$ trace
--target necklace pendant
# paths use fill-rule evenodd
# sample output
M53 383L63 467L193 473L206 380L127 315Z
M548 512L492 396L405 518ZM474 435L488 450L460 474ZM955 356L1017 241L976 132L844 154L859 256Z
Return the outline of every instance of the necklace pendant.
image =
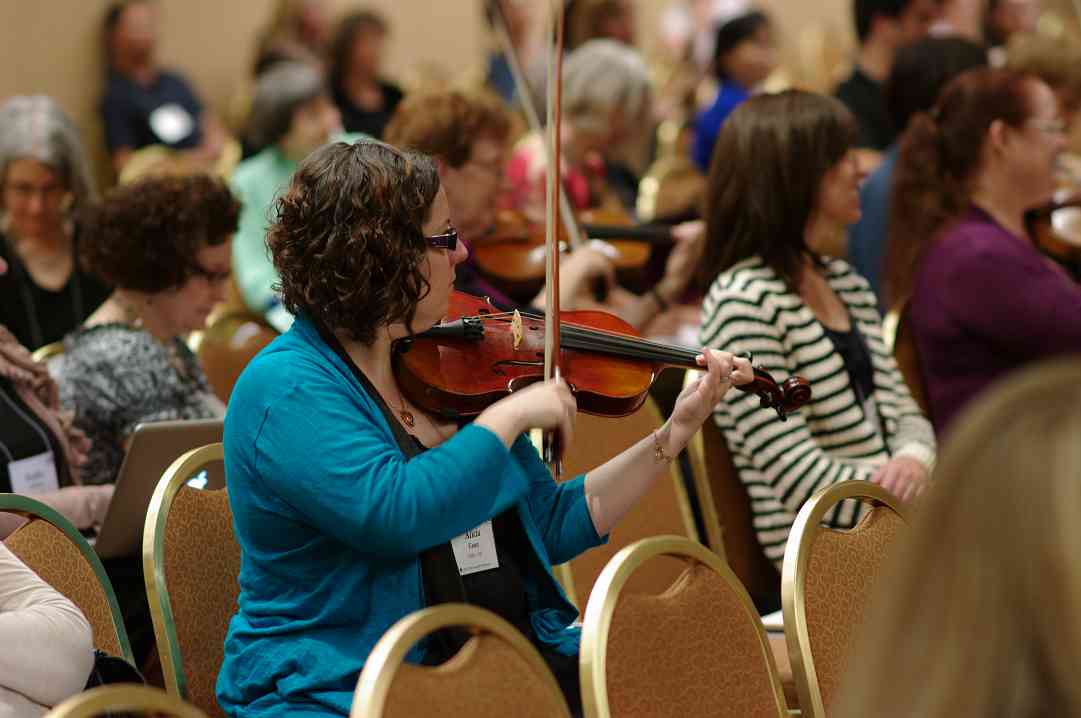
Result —
M402 408L399 412L401 418L404 424L409 428L413 428L415 424L415 418L413 414L409 411Z

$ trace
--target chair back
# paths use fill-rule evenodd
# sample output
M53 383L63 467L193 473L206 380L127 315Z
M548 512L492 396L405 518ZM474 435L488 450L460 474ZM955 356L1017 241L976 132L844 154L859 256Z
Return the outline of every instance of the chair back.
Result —
M33 351L31 356L34 361L40 363L46 362L52 358L60 355L64 353L64 345L62 339L54 342L44 345Z
M871 590L890 549L907 524L906 509L878 485L865 481L847 481L822 489L806 502L797 515L786 546L782 572L782 601L785 636L801 708L808 718L825 718L843 674L850 645L860 625ZM853 529L841 530L821 526L826 514L840 502L849 499L869 504L871 508Z
M700 507L708 545L723 558L752 596L773 596L775 601L780 589L780 575L773 563L767 558L754 529L750 498L734 464L723 433L712 419L707 419L688 445L694 484ZM687 382L693 381L697 377L688 372Z
M14 513L27 518L28 522L19 527L4 540L5 545L25 564L51 586L74 603L86 617L92 629L94 647L135 664L122 616L112 585L99 558L86 540L70 522L53 509L29 497L16 494L0 494L0 511Z
M248 310L235 284L231 279L226 301L217 307L208 320L206 328L191 342L214 392L223 402L227 403L234 385L247 364L266 346L278 336L278 332Z
M512 715L516 718L569 718L568 708L554 677L539 654L526 637L497 615L478 607L461 604L444 604L409 614L390 628L372 650L360 676L354 697L351 718L413 718L417 716L440 717L501 718ZM405 655L420 640L441 628L466 627L473 635L455 656L439 666L421 666L404 663Z
M641 221L650 222L660 218L686 215L696 209L706 190L706 178L690 158L680 154L674 154L657 160L649 167L639 183L639 190L636 208L636 213ZM680 134L679 126L671 128L675 133Z
M677 534L699 541L690 504L677 461L667 464L656 463L657 474L662 474L612 531L606 544L590 550L570 561L566 572L557 572L571 601L581 608L589 597L596 580L607 563L620 549L642 538L651 536ZM643 439L662 426L663 420L652 398L648 398L641 408L632 415L615 420L578 413L573 444L569 446L563 460L564 478L571 478L597 467ZM659 592L671 584L683 569L678 561L660 560L634 577L635 590Z
M249 309L245 303L235 280L230 279L227 288L225 302L217 305L206 320L206 328L192 335L189 344L196 355L217 398L227 403L241 373L251 360L278 336L278 332Z
M160 660L167 690L191 703L210 716L225 716L216 701L215 684L222 661L224 642L229 622L237 607L240 550L235 538L226 489L202 490L187 485L188 480L210 464L222 462L223 444L217 443L187 452L173 463L162 477L152 497L144 531L143 554L144 575Z
M132 684L120 684L98 687L72 697L52 709L44 718L89 718L133 713L176 718L207 718L201 711L187 703L156 688Z
M745 589L719 556L697 543L679 536L645 538L621 550L608 564L599 579L585 611L580 658L583 706L585 718L690 718L722 716L745 718L783 718L788 714L770 648L757 613ZM664 555L678 561L685 567L681 575L660 594L629 591L628 580L648 562Z
M883 321L883 336L887 349L891 351L910 393L925 416L931 417L924 371L911 326L909 304L905 301L889 311Z

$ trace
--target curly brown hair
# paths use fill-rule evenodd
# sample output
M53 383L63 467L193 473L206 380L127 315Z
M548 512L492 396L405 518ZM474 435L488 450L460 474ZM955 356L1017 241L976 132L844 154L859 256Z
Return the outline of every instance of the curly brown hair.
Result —
M100 203L88 208L82 215L80 245L81 257L87 268L113 286L152 294L180 287L199 271L195 255L204 247L222 245L237 230L240 205L224 182L205 174L185 176L154 176L113 189Z
M379 326L401 322L410 327L418 303L431 288L421 269L427 253L422 231L441 183L433 161L425 155L400 150L381 142L370 141L353 144L333 143L316 150L300 164L286 193L275 204L276 217L268 232L267 241L280 281L278 286L284 306L293 314L306 314L333 331L343 331L360 343L371 343Z
M384 130L383 139L391 145L412 149L442 160L455 169L468 162L476 140L483 138L491 138L501 142L509 137L511 130L511 116L500 98L486 91L468 91L450 90L408 95L400 104Z

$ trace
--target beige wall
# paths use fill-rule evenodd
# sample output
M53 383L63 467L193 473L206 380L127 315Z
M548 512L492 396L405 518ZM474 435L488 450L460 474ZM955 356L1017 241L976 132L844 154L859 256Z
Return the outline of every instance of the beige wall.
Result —
M95 108L102 82L99 36L100 21L109 0L0 0L0 42L5 58L0 64L0 98L17 93L46 93L54 95L77 121L96 160L101 161L101 132ZM162 58L165 64L179 68L192 79L203 99L222 114L247 77L257 32L268 16L275 0L158 0L162 11ZM424 70L455 78L478 66L484 51L484 33L479 14L480 0L327 0L335 15L363 4L383 11L393 25L387 60L388 73L407 83ZM848 12L851 0L758 0L777 21L788 78L797 84L820 88L829 80L823 73L844 71L853 43ZM656 30L660 14L669 0L636 0L640 41L647 53L658 49ZM1073 15L1070 0L1043 0L1066 17Z
M108 0L0 0L0 44L5 58L0 67L0 97L28 93L53 94L78 123L98 165L103 167L102 133L96 110L103 79L100 44L100 25ZM202 98L220 112L224 112L232 95L242 89L251 65L256 35L270 14L275 0L161 0L161 57L164 65L179 68L192 80ZM328 0L336 15L345 10L362 5L378 8L391 21L393 37L388 49L387 66L389 73L401 78L419 66L434 67L453 75L466 71L481 58L483 33L477 3L469 0L374 0L366 3Z

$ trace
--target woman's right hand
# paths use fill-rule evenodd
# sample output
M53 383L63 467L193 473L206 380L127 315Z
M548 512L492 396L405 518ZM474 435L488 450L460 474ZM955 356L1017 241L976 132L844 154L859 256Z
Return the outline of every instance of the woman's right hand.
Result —
M500 400L481 413L474 423L490 430L498 436L509 449L520 434L535 428L542 429L554 429L559 431L563 445L568 446L571 442L577 408L577 403L566 382L562 378L533 384Z

